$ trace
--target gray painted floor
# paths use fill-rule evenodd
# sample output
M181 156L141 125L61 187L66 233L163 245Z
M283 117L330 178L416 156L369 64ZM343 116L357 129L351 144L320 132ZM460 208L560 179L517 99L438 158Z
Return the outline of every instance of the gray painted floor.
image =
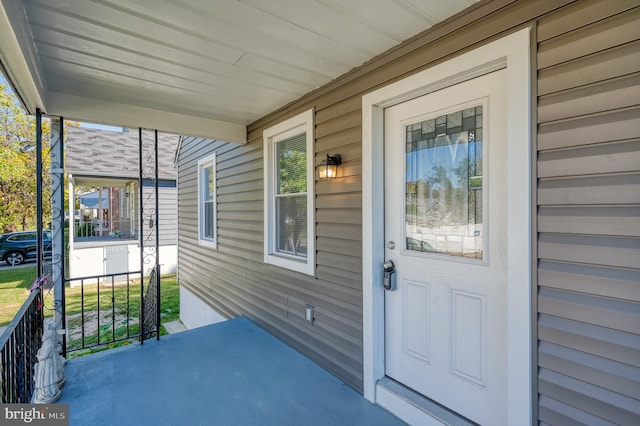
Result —
M69 361L65 369L66 381L59 403L70 404L70 425L331 425L399 425L403 423L383 409L368 402L360 394L314 363L246 319L237 319L162 337L159 342L155 340L79 358Z

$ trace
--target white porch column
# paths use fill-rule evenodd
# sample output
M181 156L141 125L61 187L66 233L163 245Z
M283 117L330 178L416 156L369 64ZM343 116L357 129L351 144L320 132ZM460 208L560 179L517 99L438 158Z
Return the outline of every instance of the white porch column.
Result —
M63 120L59 117L51 117L50 153L51 157L50 169L51 183L51 211L52 251L52 277L54 288L54 304L55 314L54 321L59 327L64 328L62 319L64 314L63 297L64 286L65 268L64 207L64 156L63 133Z

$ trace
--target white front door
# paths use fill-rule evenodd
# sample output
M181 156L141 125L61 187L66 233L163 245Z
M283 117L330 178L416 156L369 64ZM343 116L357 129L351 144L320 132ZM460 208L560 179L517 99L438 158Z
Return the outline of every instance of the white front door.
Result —
M399 382L465 417L482 424L507 424L507 201L506 70L500 70L385 109L385 258L395 263L394 290L385 291L385 374Z

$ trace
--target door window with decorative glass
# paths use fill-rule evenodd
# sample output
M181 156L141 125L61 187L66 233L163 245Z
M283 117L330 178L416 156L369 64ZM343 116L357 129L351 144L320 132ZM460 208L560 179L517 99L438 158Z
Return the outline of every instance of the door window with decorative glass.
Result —
M475 105L431 118L405 125L406 158L405 223L406 249L412 251L438 253L469 258L480 259L484 258L483 199L483 105Z

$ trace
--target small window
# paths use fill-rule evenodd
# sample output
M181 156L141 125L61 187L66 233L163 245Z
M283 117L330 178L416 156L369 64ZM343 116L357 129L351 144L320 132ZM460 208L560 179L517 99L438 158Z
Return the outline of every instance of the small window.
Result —
M36 239L36 233L21 233L23 234L18 234L8 239L10 241L35 241Z
M313 110L310 110L264 131L265 215L265 262L314 276L315 270L314 175L313 152Z
M216 197L216 155L214 154L203 159L198 162L198 176L199 196L198 201L199 233L199 244L217 248L217 230Z

